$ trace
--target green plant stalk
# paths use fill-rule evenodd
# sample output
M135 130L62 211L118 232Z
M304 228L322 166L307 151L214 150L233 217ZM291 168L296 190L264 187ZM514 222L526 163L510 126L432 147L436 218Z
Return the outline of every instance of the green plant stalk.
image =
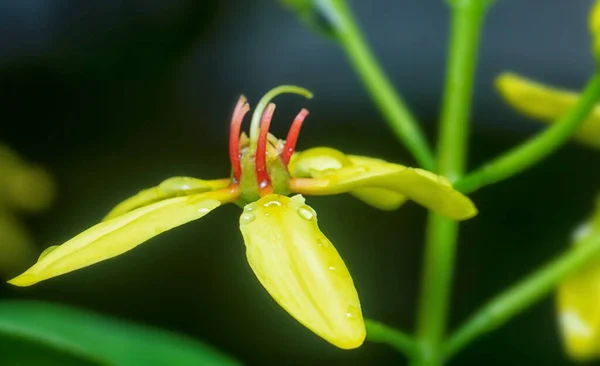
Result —
M566 142L577 129L581 126L600 98L600 74L595 74L588 83L575 106L571 110L543 132L534 138L515 148L460 180L454 185L456 189L466 193L474 191L486 185L492 184L515 175L545 158Z
M367 330L367 340L374 343L382 343L390 346L406 356L410 357L415 353L417 345L412 337L402 332L377 321L365 319L365 323Z
M493 299L489 303L479 310L456 331L448 340L445 349L446 356L451 356L480 336L497 328L528 307L540 300L553 290L557 284L592 261L597 260L600 253L600 235L589 238L536 272L521 281Z
M394 133L414 157L421 167L428 170L434 170L434 160L433 155L415 118L410 112L401 97L394 89L389 80L385 75L366 43L363 36L357 26L354 18L344 0L320 0L319 3L322 11L328 16L333 27L336 37L342 45L349 59L374 101L377 105Z
M478 47L481 29L487 6L487 1L479 0L466 0L458 2L451 2L452 13L448 63L438 146L438 173L454 180L460 178L464 170L467 151L468 130ZM417 335L420 345L420 351L413 359L412 364L422 366L439 366L443 360L443 346L449 302L458 232L458 223L434 213L430 213L427 226L426 245L420 302L417 323Z

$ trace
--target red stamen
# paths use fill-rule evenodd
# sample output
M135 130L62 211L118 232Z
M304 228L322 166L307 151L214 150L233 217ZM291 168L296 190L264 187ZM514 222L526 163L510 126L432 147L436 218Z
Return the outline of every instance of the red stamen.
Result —
M294 120L291 126L287 136L285 144L284 149L281 155L281 158L285 166L287 166L294 152L296 143L299 135L302 124L309 112L308 110L302 109L298 114Z
M241 178L241 171L240 154L239 145L240 131L244 116L249 110L249 106L246 102L246 98L242 95L239 99L234 109L231 122L230 128L229 151L230 159L233 170L234 181L239 182Z
M258 182L260 195L263 196L267 194L272 193L272 189L270 179L268 175L266 163L266 147L269 128L276 104L270 103L265 110L262 116L260 124L260 128L255 159L256 169L256 174Z

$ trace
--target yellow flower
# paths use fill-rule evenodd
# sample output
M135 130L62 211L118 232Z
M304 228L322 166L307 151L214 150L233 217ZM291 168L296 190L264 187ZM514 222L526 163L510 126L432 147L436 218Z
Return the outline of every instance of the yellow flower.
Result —
M503 73L496 80L496 86L500 93L513 108L529 117L544 122L553 122L562 116L577 103L578 97L577 93L565 90L553 88L519 76L513 73ZM575 133L573 137L578 141L591 147L600 148L600 105L596 105L587 119Z
M558 288L557 301L559 324L566 352L573 358L577 360L587 360L600 357L600 257L598 260L562 282ZM599 197L595 215L576 230L573 239L574 245L583 245L584 240L592 236L600 236L600 199Z
M252 118L249 136L239 130L249 106L242 95L233 112L229 145L232 174L230 178L211 180L182 177L169 178L155 187L144 190L115 207L103 221L61 245L48 248L31 268L9 282L18 286L27 286L107 259L128 251L161 233L202 217L222 204L235 203L245 208L240 217L240 228L245 242L248 261L261 284L288 313L319 336L341 349L356 348L362 344L366 333L358 295L346 265L334 247L318 227L316 212L305 203L303 195L323 195L349 193L375 207L388 210L397 208L408 199L456 220L464 220L478 213L469 199L453 189L448 180L426 171L365 157L347 155L330 148L318 148L299 153L294 152L301 125L308 113L304 108L293 122L285 142L268 133L275 106L269 101L281 93L289 92L311 97L310 93L304 89L292 86L282 86L272 90L262 98Z

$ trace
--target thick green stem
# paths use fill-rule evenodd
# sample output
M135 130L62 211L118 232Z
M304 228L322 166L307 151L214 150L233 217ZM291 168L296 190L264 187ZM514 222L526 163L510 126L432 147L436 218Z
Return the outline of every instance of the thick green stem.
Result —
M416 343L412 337L396 329L390 327L382 323L369 319L365 319L365 322L367 330L367 340L374 343L379 343L386 344L408 357L411 357L415 352L417 346Z
M317 2L323 12L329 19L337 38L343 46L348 57L372 98L379 108L392 130L398 138L402 142L415 158L421 167L428 170L434 170L434 161L432 153L418 124L400 96L395 90L377 62L357 26L353 16L343 0L321 0Z
M588 264L593 260L597 260L600 253L600 236L592 236L555 260L496 297L474 315L451 336L446 345L445 353L448 357L456 353L478 337L497 328L528 307L534 304L548 294L559 283L567 277Z
M458 223L435 213L431 213L428 220L426 247L422 280L422 288L417 327L417 335L421 352L415 355L412 364L421 366L433 365L440 366L442 359L442 342L444 337L450 290L451 286L458 230Z
M488 1L480 0L464 0L452 2L452 14L450 43L443 108L441 116L440 133L438 148L438 172L452 180L460 178L464 170L467 151L468 130L474 77L480 33ZM413 360L413 365L426 366L439 366L443 360L443 346L449 302L458 232L458 223L435 213L430 213L428 223L421 294L417 328L417 333L421 350Z
M600 97L600 75L596 74L591 78L577 103L571 110L543 132L534 138L515 148L460 180L455 184L455 188L463 192L469 193L481 187L510 177L537 163L548 156L568 140L573 133L580 127L594 107Z

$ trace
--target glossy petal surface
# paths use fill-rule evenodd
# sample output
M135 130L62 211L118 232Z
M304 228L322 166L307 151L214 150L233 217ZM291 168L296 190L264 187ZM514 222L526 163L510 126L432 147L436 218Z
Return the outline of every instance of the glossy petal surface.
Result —
M324 174L315 174L315 179L295 179L290 181L290 188L293 192L310 195L327 195L351 192L356 192L366 188L378 188L377 194L370 193L370 203L375 205L377 198L385 202L386 196L391 202L390 209L394 204L398 205L404 197L411 199L429 209L456 220L462 220L470 218L477 214L477 210L469 198L454 189L446 178L421 169L411 168L377 159L355 156L349 156L352 165L333 170L329 170ZM390 190L397 195L387 195ZM299 156L297 163L303 162Z
M124 253L154 237L164 232L186 223L200 218L225 202L230 201L234 198L229 190L211 192L167 199L132 211L100 223L83 232L72 239L59 246L51 247L44 251L36 263L24 273L8 282L14 285L19 286L26 286L88 266Z
M353 166L386 165L390 170L406 169L401 165L388 163L383 160L358 156L346 155L339 151L328 147L317 147L295 154L290 164L290 171L293 177L309 177L316 178L325 177L344 167ZM364 187L348 192L353 196L374 207L383 210L394 210L400 207L408 198L404 195L392 190L375 187Z
M559 324L566 352L573 358L577 360L587 360L600 357L600 257L597 260L582 270L561 283L558 289L557 300ZM583 245L583 241L590 236L600 236L600 201L595 216L576 230L573 240L575 245Z
M170 198L212 191L222 189L226 187L230 184L230 179L205 180L189 177L173 177L163 181L157 186L143 190L122 202L110 211L104 219L107 220L147 205Z
M579 97L577 93L550 87L519 76L512 73L505 73L496 78L496 85L501 94L510 105L521 113L531 118L544 122L553 122L565 114L571 108L576 104ZM574 135L574 139L591 147L600 148L600 106L596 105L590 115Z
M246 206L240 218L240 228L246 244L248 261L260 282L278 304L303 325L332 344L344 350L359 347L364 341L366 333L358 296L351 277L344 262L332 244L318 228L316 212L304 203L304 198L298 195L291 198L272 194L264 197L257 201Z

